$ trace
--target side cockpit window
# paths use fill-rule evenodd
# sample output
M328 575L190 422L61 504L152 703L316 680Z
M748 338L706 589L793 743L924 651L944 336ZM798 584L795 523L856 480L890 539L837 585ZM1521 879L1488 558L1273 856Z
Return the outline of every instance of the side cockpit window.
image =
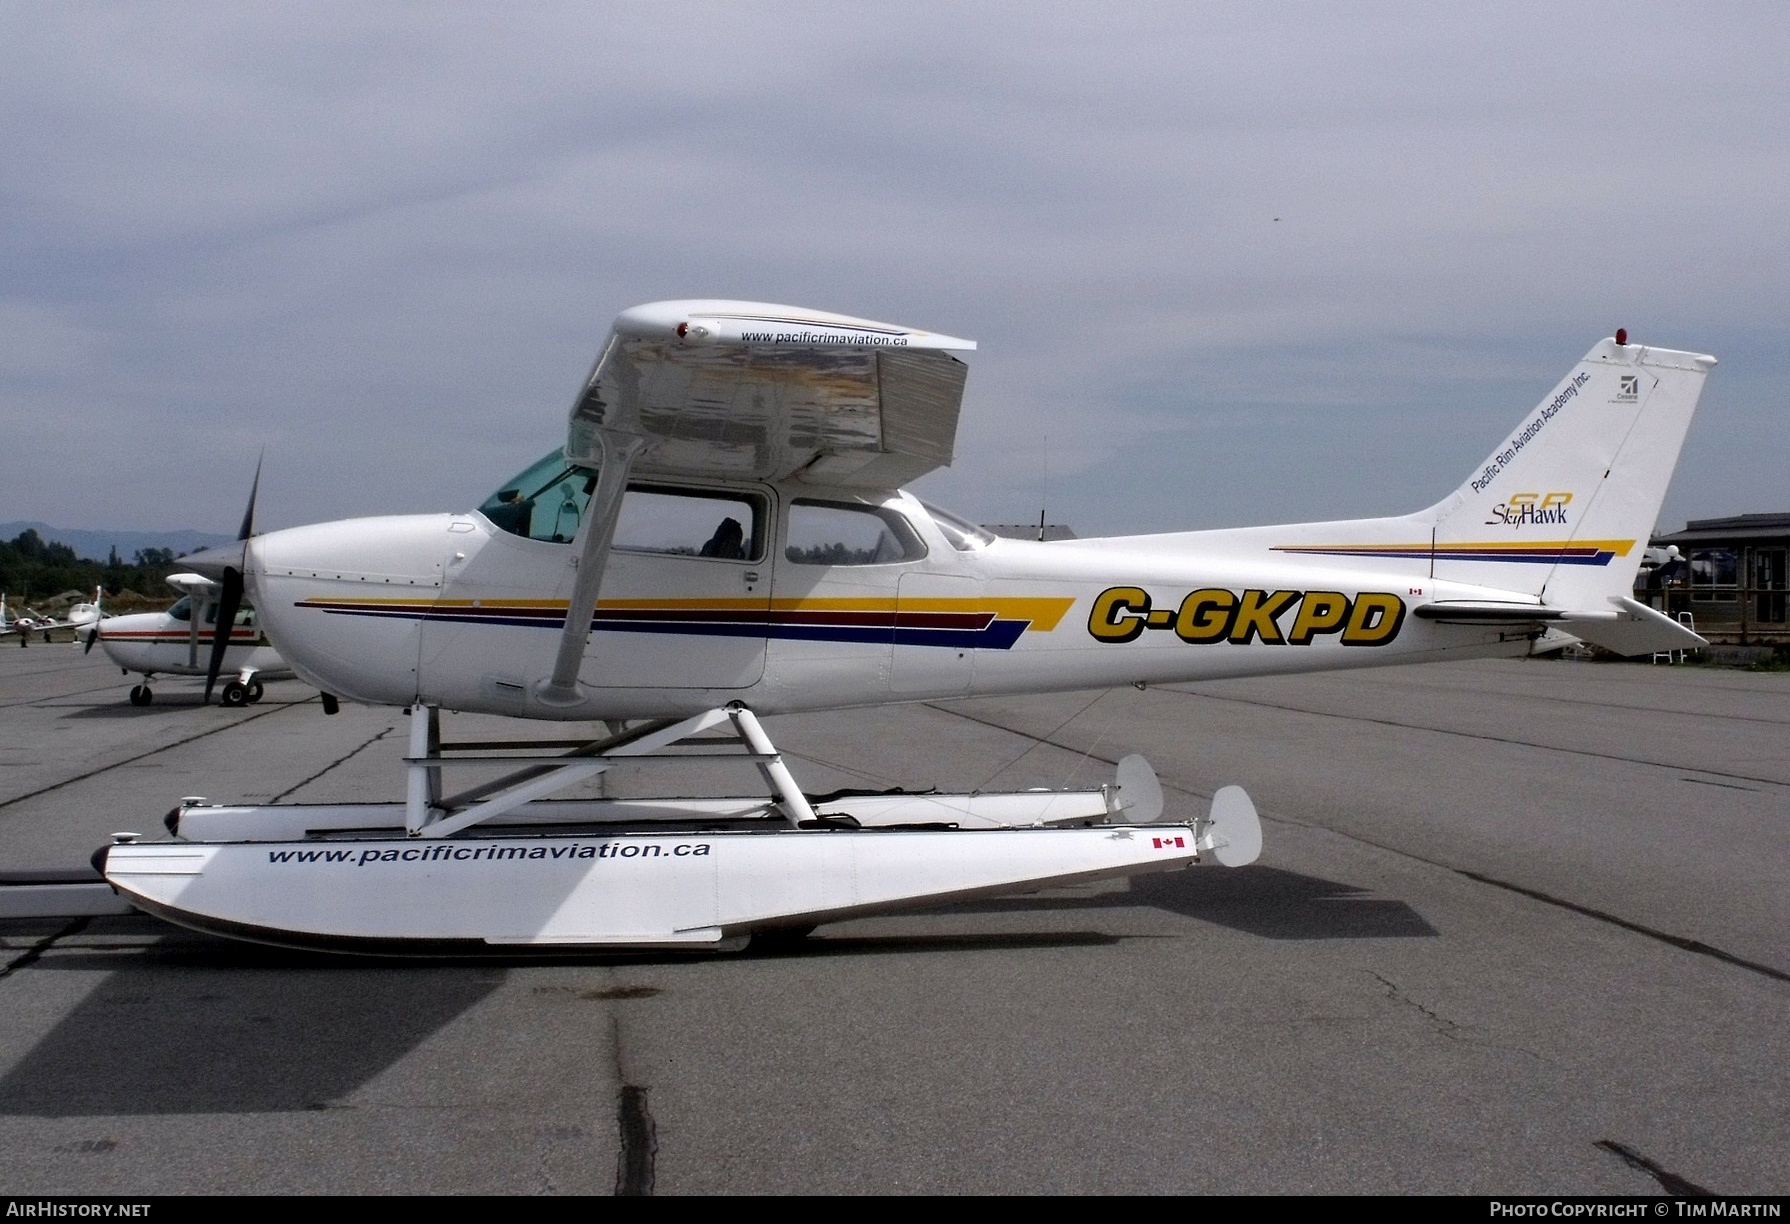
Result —
M853 566L888 564L914 560L926 556L925 546L906 519L895 510L852 503L799 499L790 504L785 556L792 563L812 565Z
M254 607L245 601L241 603L231 623L237 627L253 627L257 621ZM205 625L215 626L220 608L220 604L214 601L205 605L202 620ZM187 619L186 615L178 619Z
M647 553L725 560L756 561L763 557L762 525L765 519L756 496L738 493L641 485L628 488L612 545L617 551Z

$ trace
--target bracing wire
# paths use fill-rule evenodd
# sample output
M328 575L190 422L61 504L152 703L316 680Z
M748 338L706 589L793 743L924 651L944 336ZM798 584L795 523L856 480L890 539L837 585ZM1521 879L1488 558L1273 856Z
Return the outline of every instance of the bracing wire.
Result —
M982 791L996 778L1011 769L1038 747L1052 739L1058 732L1084 714L1095 705L1106 697L1112 690L1108 689L1100 692L1044 735L1039 737L1032 737L1033 742L1011 760L1002 765L982 780L974 789L978 793Z

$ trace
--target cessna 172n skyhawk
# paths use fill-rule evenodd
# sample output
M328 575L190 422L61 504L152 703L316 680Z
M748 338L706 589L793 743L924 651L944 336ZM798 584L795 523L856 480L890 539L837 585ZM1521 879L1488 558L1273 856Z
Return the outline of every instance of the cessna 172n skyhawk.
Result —
M97 856L107 879L136 905L189 926L266 941L376 951L617 946L725 949L756 933L952 898L1256 856L1261 830L1246 794L1227 786L1199 820L1164 825L1155 777L1140 757L1122 761L1117 784L1089 792L811 797L799 790L758 716L936 699L1524 654L1551 627L1626 654L1698 645L1702 639L1630 597L1631 584L1712 358L1602 340L1450 496L1423 511L1391 518L1047 543L998 539L901 491L901 485L951 460L970 341L830 314L737 301L646 304L622 314L572 408L568 441L471 512L352 520L273 532L187 560L222 583L223 627L246 589L294 672L329 695L410 709L405 803L223 807L189 799L168 816L168 840L120 839ZM550 801L545 796L631 760L741 750L765 777L769 798ZM442 743L440 709L607 724L610 734L555 756L507 757L495 745ZM516 766L513 774L453 791L443 780L458 765Z
M129 691L130 704L147 707L154 700L150 682L158 674L216 678L209 661L216 634L222 584L197 573L176 573L165 579L183 597L167 610L115 616L95 623L85 633L85 649L90 651L96 642L125 673L138 672L144 679ZM222 688L221 701L225 706L241 706L261 700L264 681L293 674L257 626L254 606L240 601L233 612L230 634L222 666L235 675Z

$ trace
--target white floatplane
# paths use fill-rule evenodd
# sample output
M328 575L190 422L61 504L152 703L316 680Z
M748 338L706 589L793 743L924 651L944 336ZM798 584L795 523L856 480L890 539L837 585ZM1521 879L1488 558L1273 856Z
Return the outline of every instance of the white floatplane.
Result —
M166 839L123 838L100 853L105 878L139 907L189 926L263 941L369 951L624 947L730 948L752 935L929 902L1257 856L1261 830L1247 795L1227 786L1196 819L1169 823L1149 765L1128 757L1112 785L1076 793L807 796L796 783L758 717L875 704L1522 654L1551 629L1628 654L1698 645L1702 639L1630 597L1632 582L1712 358L1601 340L1448 498L1416 513L1378 519L1044 543L997 538L902 491L902 485L951 460L971 341L842 316L749 302L656 302L622 313L572 407L569 440L467 513L351 520L274 532L187 560L221 584L220 636L247 591L292 670L327 697L409 708L408 791L403 804L221 806L190 799L169 815ZM758 766L768 794L719 799L587 800L548 797L604 770L719 753ZM577 744L443 743L441 710L607 724L607 735ZM443 779L461 765L507 766L506 776L454 790Z

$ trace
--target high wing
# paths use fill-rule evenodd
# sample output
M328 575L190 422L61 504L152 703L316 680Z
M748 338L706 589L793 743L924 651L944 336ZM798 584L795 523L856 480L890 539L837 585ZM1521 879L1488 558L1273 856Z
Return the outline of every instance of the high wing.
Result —
M772 480L796 477L828 484L892 489L951 462L967 367L951 353L976 349L972 341L840 315L763 303L692 299L645 304L622 313L571 411L567 458L600 467L598 429L643 436L647 442L632 465L636 475Z

